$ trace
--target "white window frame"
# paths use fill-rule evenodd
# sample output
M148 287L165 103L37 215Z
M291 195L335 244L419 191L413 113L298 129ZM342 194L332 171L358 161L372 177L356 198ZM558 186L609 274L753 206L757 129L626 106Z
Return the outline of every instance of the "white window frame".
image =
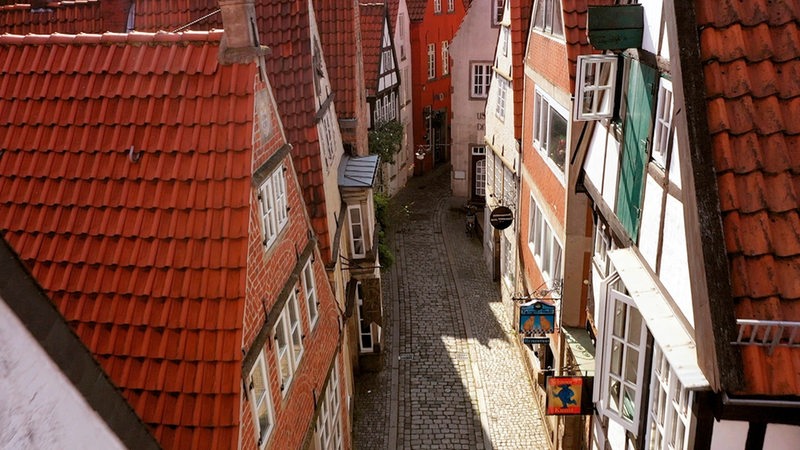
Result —
M534 107L533 142L534 146L551 167L561 180L563 180L566 163L566 141L569 135L569 114L566 108L562 106L538 88L536 88L534 96ZM563 120L567 127L564 138L564 167L559 167L558 162L552 157L551 153L558 152L558 148L554 150L549 147L549 139L553 122L551 114L556 113Z
M607 253L613 249L611 238L606 232L606 225L600 222L598 222L595 227L594 234L594 242L593 261L595 269L602 278L606 278L611 274L613 265Z
M558 238L556 233L550 225L537 203L531 194L530 199L528 241L529 248L533 256L548 287L553 288L555 280L560 280L563 275L563 247Z
M319 403L319 412L316 424L317 442L319 450L341 450L343 446L340 400L340 390L338 368L338 358L334 364L325 390Z
M288 214L286 184L285 174L286 170L284 164L280 164L266 179L259 189L258 195L264 239L263 243L268 249L276 242L278 237L288 222Z
M428 80L436 78L436 68L435 64L436 60L435 43L429 43L427 52L428 56Z
M475 192L476 196L482 197L486 197L486 158L476 161L475 174Z
M492 5L492 25L497 26L502 22L504 13L504 6L505 0L493 0Z
M672 141L672 133L674 109L674 102L672 82L661 76L660 80L656 107L653 139L652 144L652 160L661 167L666 169L667 161L667 156L671 147Z
M302 328L296 294L292 291L275 325L274 332L276 344L275 346L281 384L281 391L283 396L285 396L292 381L304 353Z
M371 324L365 324L363 317L363 291L361 282L357 281L355 290L357 309L359 328L359 348L361 353L370 353L374 352L375 337L372 328ZM369 346L364 345L364 337L368 337L370 344Z
M506 102L508 89L510 82L505 78L499 75L496 76L497 84L497 100L496 104L495 113L496 117L504 121L506 112Z
M434 0L434 13L437 14L441 13L442 9L441 0Z
M600 327L605 350L602 356L602 367L600 376L601 392L597 405L599 412L632 433L638 434L642 395L645 387L644 367L646 358L648 333L645 322L631 298L611 287L605 299L605 310ZM638 340L632 340L631 332L636 329L636 324L629 321L632 309L639 316L638 333ZM620 348L619 374L612 373L612 361L615 348ZM625 395L627 391L634 397L630 399L632 410L629 417L622 411L625 407ZM614 320L622 316L617 315L617 305L620 305L625 314L621 322ZM626 379L629 370L635 370L635 380ZM620 392L613 392L612 384L618 384ZM632 351L636 351L635 360L629 359ZM616 411L611 401L611 396L615 397Z
M533 13L532 28L539 32L549 35L558 37L563 39L564 35L561 0L537 0ZM555 20L555 14L558 14L558 24ZM539 18L539 14L545 15L541 19L541 24Z
M573 118L577 121L586 121L612 117L613 111L616 82L617 57L609 55L580 55L577 62L576 89Z
M310 257L303 269L301 277L307 306L307 311L310 329L313 329L316 324L319 317L319 300L317 294L316 284L313 265L313 261Z
M264 448L274 428L274 414L270 389L269 379L264 351L262 349L259 353L254 365L249 374L248 378L249 382L247 395L251 406L251 411L253 416L254 428L258 441L259 448ZM256 392L256 384L259 380L263 389L260 393ZM263 414L266 427L262 426L260 414Z
M473 98L487 98L488 96L492 75L492 64L489 62L475 62L470 64L470 96Z
M449 74L449 41L442 41L441 46L442 70L442 76Z
M655 450L687 450L692 447L690 443L690 433L692 422L692 405L694 398L694 392L683 386L674 370L670 366L661 348L655 342L652 366L650 391L651 395L648 411L646 440L648 449Z
M450 13L454 12L454 4L455 4L454 0L448 0L448 7L447 11Z
M348 219L351 256L355 258L362 258L366 256L366 238L364 222L363 211L360 204L356 204L354 205L348 205L347 212L347 220ZM357 211L358 216L358 220L356 223L353 219L353 212ZM360 251L357 251L360 243Z

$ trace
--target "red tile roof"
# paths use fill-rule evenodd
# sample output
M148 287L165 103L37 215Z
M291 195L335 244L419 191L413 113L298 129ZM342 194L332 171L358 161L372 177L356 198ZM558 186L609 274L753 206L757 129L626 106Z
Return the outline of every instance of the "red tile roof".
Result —
M30 33L43 34L49 34L57 32L74 34L84 31L93 30L102 30L102 20L100 4L100 0L85 0L83 1L68 1L52 2L48 4L48 9L43 11L33 11L29 3L12 3L0 6L0 32L12 34L26 34Z
M386 4L388 8L389 14L389 20L391 33L394 33L398 17L399 8L400 4L400 0L386 0Z
M339 119L356 117L356 109L359 98L359 85L356 81L359 77L358 71L363 71L362 62L363 58L361 44L356 38L361 35L358 3L351 0L315 0L314 5L317 22L328 75L335 95L336 112Z
M238 441L242 331L251 174L251 120L254 65L221 66L216 62L221 32L29 36L0 35L0 231L142 419L165 448L235 448Z
M181 1L169 0L133 0L135 4L134 30L153 31L162 30L173 31L196 21L198 21L192 25L187 29L198 30L223 29L221 14L217 13L219 9L219 0L185 0Z
M373 3L367 4L362 3L360 8L362 44L364 59L364 64L365 82L367 87L368 95L376 95L377 91L382 49L383 28L386 11L385 5Z
M328 231L320 143L316 126L316 109L311 47L310 16L306 3L292 0L276 0L267 2L262 0L256 3L256 13L262 44L270 47L273 51L267 59L269 77L289 143L294 146L292 153L295 167L314 230L319 240L319 247L324 259L331 254L331 237Z
M697 0L697 21L700 32L700 47L707 99L707 116L719 192L724 234L730 266L731 284L738 318L770 320L800 321L800 226L800 153L796 150L800 144L800 29L800 8L795 1L753 1L749 2ZM762 347L743 346L746 385L743 394L784 395L800 393L800 348L777 347L771 355Z
M410 22L416 22L421 21L424 17L429 0L406 0Z
M526 49L532 12L533 0L511 0L510 10L511 20L511 32L512 54L512 64L514 100L514 114L515 136L522 136L522 123L524 88L524 57Z

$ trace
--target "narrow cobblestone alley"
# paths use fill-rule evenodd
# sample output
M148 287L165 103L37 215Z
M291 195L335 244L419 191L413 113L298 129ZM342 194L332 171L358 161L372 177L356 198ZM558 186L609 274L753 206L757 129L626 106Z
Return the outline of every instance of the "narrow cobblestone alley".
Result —
M504 313L497 286L493 283L481 258L480 240L464 234L464 214L460 204L450 197L448 169L443 167L426 176L412 179L407 187L392 199L390 239L396 256L395 266L384 276L384 368L378 373L363 373L357 377L354 434L355 447L359 449L548 449L547 439L521 355L514 341L514 332Z

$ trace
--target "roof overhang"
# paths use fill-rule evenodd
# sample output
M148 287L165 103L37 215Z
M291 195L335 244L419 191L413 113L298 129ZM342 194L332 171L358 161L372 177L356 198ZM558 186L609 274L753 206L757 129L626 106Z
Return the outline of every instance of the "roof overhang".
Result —
M645 321L650 332L684 387L691 389L703 389L711 387L698 363L696 343L672 308L669 301L656 282L652 275L631 247L609 251L608 254L625 286Z
M346 188L371 188L374 184L380 160L378 155L373 155L356 157L345 155L339 167L339 174L338 181L339 187Z

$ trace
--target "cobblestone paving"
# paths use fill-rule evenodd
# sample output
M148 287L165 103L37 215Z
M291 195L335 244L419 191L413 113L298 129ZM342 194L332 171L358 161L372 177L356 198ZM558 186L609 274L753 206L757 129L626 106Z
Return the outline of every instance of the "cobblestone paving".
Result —
M465 236L463 211L449 198L449 170L441 168L433 174L415 179L392 200L393 226L390 234L396 257L395 267L384 275L384 367L380 372L359 375L356 380L356 401L354 431L355 449L547 449L547 441L520 353L514 343L512 329L504 315L497 286L492 282L481 258L481 245L477 238Z

